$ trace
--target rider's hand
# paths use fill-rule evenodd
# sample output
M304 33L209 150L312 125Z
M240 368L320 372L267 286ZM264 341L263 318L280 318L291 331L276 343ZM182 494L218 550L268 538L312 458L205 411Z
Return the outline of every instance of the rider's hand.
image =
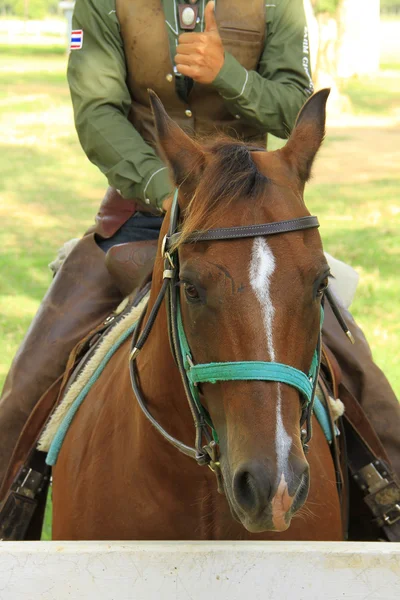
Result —
M182 74L191 78L198 83L209 84L213 82L224 64L224 48L218 30L217 24L215 19L214 2L208 2L205 9L205 30L201 33L192 32L184 33L179 36L179 42L175 59L178 71Z

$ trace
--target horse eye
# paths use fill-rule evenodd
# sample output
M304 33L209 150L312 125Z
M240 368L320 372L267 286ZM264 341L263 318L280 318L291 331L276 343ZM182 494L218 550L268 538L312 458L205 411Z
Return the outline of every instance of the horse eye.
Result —
M317 295L319 297L321 297L327 288L329 283L328 276L326 276L322 281L320 284L318 288Z
M188 300L195 300L199 299L199 294L195 286L191 284L187 283L184 283L184 286L185 294Z

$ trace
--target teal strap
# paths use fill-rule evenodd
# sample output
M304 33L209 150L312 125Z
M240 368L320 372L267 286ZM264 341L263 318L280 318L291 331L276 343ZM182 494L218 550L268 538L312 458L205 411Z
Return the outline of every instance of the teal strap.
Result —
M191 361L191 354L188 342L184 330L180 305L179 295L177 301L177 321L179 342L184 363L184 367L187 374L191 392L193 398L200 413L204 416L206 423L211 427L213 438L216 443L219 443L219 439L216 431L214 427L210 416L208 412L202 404L199 396L198 389L189 376L191 365L189 361Z
M315 394L313 411L321 427L328 442L331 443L333 439L331 425L326 407L322 404L321 400Z
M309 403L312 396L312 384L304 373L293 367L284 364L272 362L252 361L237 362L200 364L190 367L188 371L188 377L193 384L200 383L215 383L218 381L234 381L241 380L245 381L254 380L278 382L290 385L300 391Z

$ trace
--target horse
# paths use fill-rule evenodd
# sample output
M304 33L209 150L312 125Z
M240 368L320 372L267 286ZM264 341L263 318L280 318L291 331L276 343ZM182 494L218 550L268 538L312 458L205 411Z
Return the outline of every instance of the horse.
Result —
M272 152L231 138L219 137L202 141L192 139L169 117L157 95L150 93L159 146L169 165L177 193L162 226L147 308L136 328L133 348L129 336L118 348L87 395L70 425L53 471L53 539L68 540L343 540L344 532L334 465L326 436L310 410L315 387L323 298L329 272L315 218L309 215L303 197L312 164L324 138L326 103L330 90L322 90L311 97L302 108L288 142L283 148Z

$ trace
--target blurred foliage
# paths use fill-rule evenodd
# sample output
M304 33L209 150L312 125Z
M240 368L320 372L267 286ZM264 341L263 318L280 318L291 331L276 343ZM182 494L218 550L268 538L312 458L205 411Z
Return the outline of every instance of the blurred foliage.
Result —
M0 15L5 16L14 16L29 19L41 19L48 15L58 13L58 0L0 0Z
M398 7L400 8L400 0L380 0L380 3L381 9L388 9Z
M322 13L327 13L334 14L342 0L311 0L314 10L315 14ZM380 6L382 11L386 11L392 9L400 8L400 0L380 0Z
M65 57L65 49L64 45L28 45L24 46L12 46L12 53L13 57L23 57L40 59L40 57L44 57L55 58L57 55ZM5 45L0 45L0 61L5 56L10 56L10 47ZM65 75L61 74L61 76L65 82ZM12 76L14 78L14 72Z
M313 9L316 14L323 13L327 13L334 14L339 6L341 0L312 0Z

